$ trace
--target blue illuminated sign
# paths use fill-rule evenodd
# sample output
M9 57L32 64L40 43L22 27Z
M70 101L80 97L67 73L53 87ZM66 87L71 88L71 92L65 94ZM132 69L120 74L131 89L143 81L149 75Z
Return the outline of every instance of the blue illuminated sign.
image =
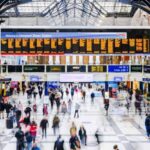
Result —
M114 81L119 82L123 81L123 78L121 77L114 77Z
M97 38L102 39L126 39L127 37L127 33L125 32L105 32L101 33L87 32L2 32L1 34L1 38L83 38L87 39L88 38L93 39Z
M109 65L108 68L108 72L114 72L118 73L125 72L123 73L128 72L129 72L129 66L127 65Z
M150 82L150 78L143 78L143 81L146 82Z
M31 76L30 77L30 81L32 82L36 82L40 81L40 77L38 76L33 75Z

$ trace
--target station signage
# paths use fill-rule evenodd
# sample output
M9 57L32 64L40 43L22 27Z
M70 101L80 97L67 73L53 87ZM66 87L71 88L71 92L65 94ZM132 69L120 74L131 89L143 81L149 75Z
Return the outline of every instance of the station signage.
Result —
M131 65L131 72L142 72L142 65Z
M107 66L103 65L92 65L88 66L88 72L107 72Z
M24 68L24 72L44 72L45 68L44 65L25 65Z
M149 54L150 52L150 44L149 31L147 28L145 33L143 29L136 29L138 30L132 29L114 29L113 31L110 29L101 29L95 32L95 30L89 29L86 31L81 29L80 31L68 32L65 28L62 32L57 32L53 30L47 29L46 31L38 29L23 29L23 31L18 29L2 29L1 36L1 54L4 55L40 55L63 54L61 55L70 54L138 54L142 53Z
M59 65L56 65L52 66L46 66L46 72L65 72L65 66L63 65L64 66Z
M13 65L15 66L11 65L8 65L8 73L17 73L18 71L18 73L22 72L22 66L20 65Z
M86 72L86 66L84 65L69 65L71 66L67 66L67 72Z
M144 67L144 73L150 73L150 66L146 65Z
M119 82L123 81L123 77L114 77L114 81Z
M150 82L150 78L143 78L143 82Z
M109 65L108 68L108 72L114 73L112 72L117 73L125 73L129 72L129 65Z

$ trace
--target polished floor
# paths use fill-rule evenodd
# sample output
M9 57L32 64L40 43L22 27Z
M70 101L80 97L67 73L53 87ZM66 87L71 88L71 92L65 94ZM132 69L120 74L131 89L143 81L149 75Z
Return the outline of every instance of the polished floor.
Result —
M87 141L87 146L82 146L81 150L113 150L113 145L117 144L120 150L149 150L150 144L150 140L146 137L145 126L144 128L145 113L140 117L139 115L135 115L134 107L133 103L129 114L124 106L119 108L116 103L115 99L111 99L111 103L109 111L109 116L106 116L103 104L103 100L102 97L96 97L94 104L91 104L90 97L91 90L87 90L86 102L84 104L79 93L75 93L73 101L73 106L71 119L67 114L65 116L61 114L59 116L61 121L60 128L60 133L65 141L65 146L66 150L69 150L69 143L68 143L70 136L69 131L72 121L74 121L78 128L82 125L84 125L87 131L88 140ZM5 128L5 120L0 120L0 150L16 150L16 140L12 131ZM48 136L45 140L41 138L41 132L39 128L38 131L37 142L41 149L42 150L53 150L54 142L57 137L53 135L52 127L51 122L52 124L52 119L56 112L56 108L51 112L49 107L49 122L50 124L48 130ZM38 113L34 117L38 124L42 118L42 103L48 103L48 97L44 96L41 100L37 96L38 109ZM79 119L73 119L74 110L74 106L75 102L79 102L81 106L80 115ZM27 100L26 95L24 97L21 93L20 95L15 97L16 101L21 100L24 106L27 104ZM95 140L94 134L97 129L99 129L101 142L98 146ZM64 100L68 100L68 96L64 95ZM121 94L125 95L125 92L121 92ZM124 103L123 101L120 103ZM134 102L134 97L133 100Z

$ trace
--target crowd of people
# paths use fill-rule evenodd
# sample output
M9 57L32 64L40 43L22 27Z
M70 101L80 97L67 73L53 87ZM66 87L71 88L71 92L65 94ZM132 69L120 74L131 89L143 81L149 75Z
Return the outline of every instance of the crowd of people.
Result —
M0 119L5 119L5 110L6 112L6 124L8 129L17 128L15 135L17 142L16 146L16 150L41 150L37 143L37 138L38 130L41 129L41 135L42 139L47 138L47 131L51 128L54 136L58 136L54 144L54 150L65 150L64 145L65 141L60 134L59 130L61 121L60 114L68 116L68 120L70 121L73 108L73 100L75 104L74 107L74 112L73 117L78 119L80 116L80 104L74 101L74 95L80 91L83 103L87 103L86 102L87 91L80 86L79 87L75 85L69 84L69 86L64 89L59 87L54 89L51 88L48 90L49 104L43 103L43 108L41 113L43 116L39 124L36 119L38 110L37 102L37 98L42 99L43 95L44 88L43 84L38 84L32 83L27 86L24 84L22 87L22 92L24 96L27 92L27 103L25 108L21 101L15 102L11 102L7 101L6 103L3 98L0 102ZM70 150L80 150L83 145L86 146L88 137L86 129L83 124L78 129L75 122L72 122L70 129L70 137L69 142ZM138 114L142 115L143 110L146 115L145 124L147 135L150 139L150 123L149 102L149 95L145 98L140 90L137 89L135 92L135 99L134 103L135 107L135 113L140 113ZM109 98L105 96L105 90L102 86L98 91L101 92L104 102L104 107L107 117L109 114L110 102ZM130 89L125 89L127 93L126 100L126 107L129 112L131 105L133 99L133 91ZM52 126L50 128L49 116L51 115L48 113L53 111L54 107L56 107L56 113L52 120ZM98 129L94 134L97 144L100 144L100 134ZM93 90L90 95L91 101L91 105L93 105L95 101L95 94ZM20 95L20 89L16 87L12 93ZM114 150L118 150L118 145L114 145ZM64 94L66 95L68 101L64 101ZM142 103L144 104L145 110L142 109Z

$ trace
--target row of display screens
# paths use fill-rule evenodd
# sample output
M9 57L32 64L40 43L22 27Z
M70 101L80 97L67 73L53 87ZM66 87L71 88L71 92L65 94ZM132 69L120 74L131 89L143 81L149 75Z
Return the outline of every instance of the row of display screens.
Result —
M147 38L139 38L119 39L72 39L52 38L54 39L46 38L2 38L1 41L1 54L3 55L32 54L32 55L39 54L119 54L123 53L127 54L142 53L150 53L150 40Z
M132 72L139 72L150 73L150 66L134 65L128 66L130 65L109 65L108 67L105 65L90 65L88 66L88 70L86 69L86 65L70 65L68 66L67 67L67 72L92 72L94 73L99 72L97 73L104 72L119 72L123 73ZM23 65L25 66L17 65L16 66L10 65L7 66L5 65L4 65L0 67L2 67L2 72L7 72L7 69L9 73L18 72L18 73L23 71L24 72L45 72L45 66L43 65ZM65 69L65 65L57 65L53 66L47 65L46 68L46 72L66 72Z

